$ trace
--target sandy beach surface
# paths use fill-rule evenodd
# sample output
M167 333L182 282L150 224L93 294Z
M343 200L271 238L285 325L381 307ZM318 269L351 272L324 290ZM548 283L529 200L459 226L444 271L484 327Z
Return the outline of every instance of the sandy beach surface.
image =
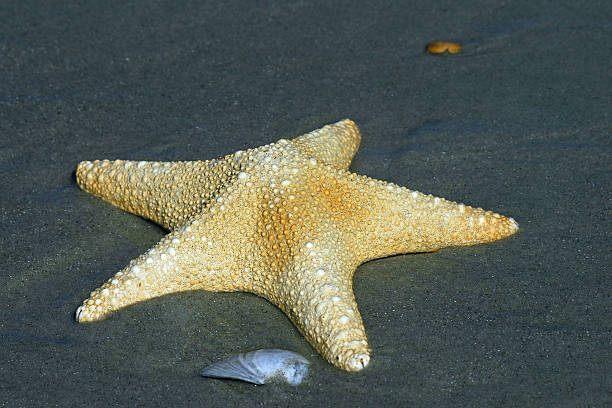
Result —
M166 1L80 2L25 0L0 4L0 389L0 407L229 407L360 407L603 407L612 405L611 187L612 155L612 1L389 1L380 3L352 1ZM354 119L363 132L362 144L350 170L516 218L522 230L515 236L495 243L379 259L358 267L353 286L373 352L371 364L360 373L345 373L323 361L283 313L263 298L243 293L180 292L120 310L104 321L82 325L74 321L74 312L91 291L162 238L166 232L157 225L120 210L78 189L73 175L78 161L100 159L163 160L203 160L299 135L344 118ZM274 347L297 351L312 363L308 378L296 388L281 384L254 385L199 377L200 368L237 352ZM464 46L458 54L428 55L425 45L434 40L456 41Z

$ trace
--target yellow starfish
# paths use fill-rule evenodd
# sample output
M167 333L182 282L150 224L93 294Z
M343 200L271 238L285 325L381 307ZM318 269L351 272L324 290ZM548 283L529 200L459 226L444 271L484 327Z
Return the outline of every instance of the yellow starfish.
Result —
M518 224L512 219L346 171L360 143L360 132L352 121L345 120L288 141L283 139L272 144L226 156L217 160L180 162L86 161L79 164L75 175L81 188L125 210L151 220L172 231L153 248L137 258L91 294L76 311L78 322L99 320L111 312L134 303L177 291L195 290L252 292L267 299L286 313L317 351L331 363L346 371L359 371L369 363L370 351L364 328L352 291L352 277L357 266L368 260L401 253L434 251L442 247L489 242L509 236L518 230Z

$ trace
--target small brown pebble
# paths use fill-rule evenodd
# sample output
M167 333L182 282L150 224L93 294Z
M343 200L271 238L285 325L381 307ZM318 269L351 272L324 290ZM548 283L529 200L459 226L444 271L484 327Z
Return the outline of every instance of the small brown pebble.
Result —
M427 49L429 53L436 54L444 53L446 51L451 54L456 54L461 50L462 46L459 43L440 41L435 41L428 44Z

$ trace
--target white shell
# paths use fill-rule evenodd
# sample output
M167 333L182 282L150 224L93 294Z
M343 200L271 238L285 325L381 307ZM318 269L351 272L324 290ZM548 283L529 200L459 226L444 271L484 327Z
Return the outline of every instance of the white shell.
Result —
M298 354L290 351L279 349L261 349L245 353L234 355L227 359L215 363L201 370L200 375L206 377L237 379L256 384L261 385L274 378L283 378L288 383L293 386L299 385L307 373L309 362L305 358Z

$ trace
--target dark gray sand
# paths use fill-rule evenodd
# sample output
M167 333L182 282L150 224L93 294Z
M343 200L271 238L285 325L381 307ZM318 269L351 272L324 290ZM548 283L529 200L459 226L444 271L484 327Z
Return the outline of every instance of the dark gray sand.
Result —
M134 1L108 2L8 1L0 7L0 407L136 406L213 407L238 406L498 406L603 407L612 403L612 308L610 271L612 104L612 1L534 1L390 1L378 6L351 1L219 2ZM373 351L371 365L358 374L344 373L322 360L279 309L251 294L178 293L121 310L102 322L78 325L73 313L88 293L164 236L163 229L78 190L73 173L80 159L182 160L207 159L304 133L344 118L356 120L363 132L363 144L351 167L353 171L514 217L522 228L516 236L491 244L381 259L360 266L353 285ZM199 369L230 354L265 347L280 347L300 352L312 362L307 382L295 388L280 384L260 386L199 377ZM458 55L429 55L423 50L433 40L457 41L465 46Z

